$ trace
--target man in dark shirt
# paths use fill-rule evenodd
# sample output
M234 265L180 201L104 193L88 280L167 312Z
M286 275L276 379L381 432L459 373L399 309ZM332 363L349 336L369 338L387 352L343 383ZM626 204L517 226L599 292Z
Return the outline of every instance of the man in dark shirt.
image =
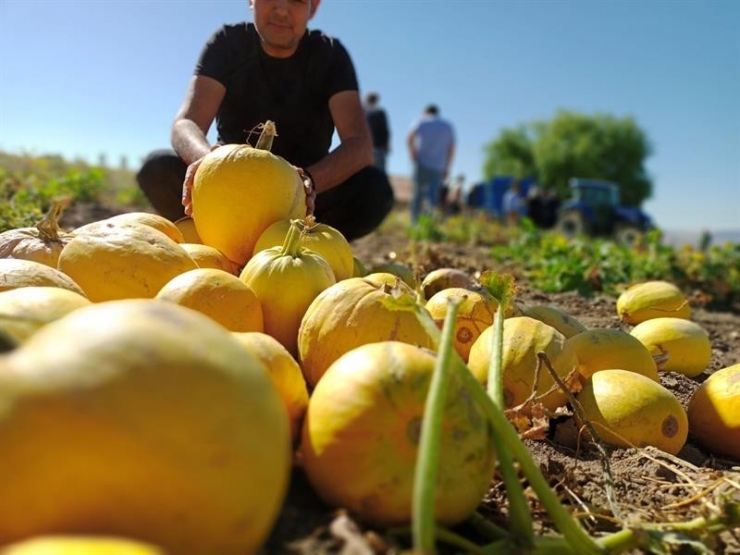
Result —
M137 175L139 185L157 211L173 221L192 213L190 193L195 173L203 157L221 144L256 142L260 124L270 119L276 123L278 135L274 140L272 151L294 165L313 191L307 201L318 221L336 227L349 241L371 232L380 224L393 206L393 193L386 175L372 165L372 140L360 99L355 71L348 53L339 41L315 30L307 31L307 25L319 6L320 0L250 0L255 22L224 26L215 33L202 50L183 102L172 127L171 140L174 151L157 151L149 155ZM209 145L206 135L215 119L218 135L217 145ZM333 133L336 129L341 144L330 151Z
M371 92L366 95L365 113L371 133L373 142L373 151L374 165L379 169L386 172L386 159L389 151L390 135L388 122L385 110L379 104L380 98L377 92Z

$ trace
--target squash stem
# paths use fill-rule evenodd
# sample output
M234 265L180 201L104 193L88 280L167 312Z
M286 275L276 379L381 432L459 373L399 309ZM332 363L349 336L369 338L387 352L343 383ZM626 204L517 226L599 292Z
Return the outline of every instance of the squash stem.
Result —
M262 131L259 137L255 148L261 150L271 151L272 146L274 137L277 136L276 127L275 123L271 120L267 120L262 126Z
M60 200L55 200L43 219L36 224L41 239L45 241L58 241L60 228L59 229L58 220L63 209L63 204Z
M301 249L301 220L297 219L291 221L291 223L280 251L281 256L288 256L295 258L299 256Z
M435 553L435 503L440 453L441 431L454 348L455 323L461 299L450 299L442 331L440 347L424 409L419 450L414 479L412 510L412 529L414 549L417 553Z

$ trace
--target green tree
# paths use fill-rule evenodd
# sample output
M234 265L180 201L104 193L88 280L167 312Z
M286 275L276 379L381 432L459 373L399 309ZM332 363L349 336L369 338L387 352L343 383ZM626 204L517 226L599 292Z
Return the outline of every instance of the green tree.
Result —
M632 117L619 118L605 114L587 115L569 111L560 111L551 121L526 124L514 129L506 129L486 147L487 158L484 164L484 173L488 179L495 175L535 176L542 185L554 187L561 196L567 196L569 178L576 177L610 180L619 184L623 203L630 206L638 206L652 195L652 183L645 169L644 162L651 153L651 146L645 134Z
M497 175L510 175L521 178L538 174L534 156L535 124L528 124L512 129L504 129L499 137L484 147L486 158L484 165L484 177L489 179Z

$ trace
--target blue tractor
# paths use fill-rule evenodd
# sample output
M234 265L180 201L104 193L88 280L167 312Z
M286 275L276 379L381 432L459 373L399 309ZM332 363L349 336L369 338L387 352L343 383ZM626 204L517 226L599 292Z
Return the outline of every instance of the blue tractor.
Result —
M572 197L561 205L555 227L558 232L568 237L579 235L603 236L612 237L615 241L625 244L632 244L646 232L654 228L651 218L639 209L621 205L618 185L607 181L572 178L569 182Z

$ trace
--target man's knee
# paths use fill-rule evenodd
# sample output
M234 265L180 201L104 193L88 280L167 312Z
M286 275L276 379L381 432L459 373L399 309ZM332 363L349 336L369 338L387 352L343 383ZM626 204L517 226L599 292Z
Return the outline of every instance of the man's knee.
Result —
M157 150L148 155L136 175L136 179L139 187L145 195L154 209L163 216L173 221L185 215L181 204L182 186L187 166L173 150Z

